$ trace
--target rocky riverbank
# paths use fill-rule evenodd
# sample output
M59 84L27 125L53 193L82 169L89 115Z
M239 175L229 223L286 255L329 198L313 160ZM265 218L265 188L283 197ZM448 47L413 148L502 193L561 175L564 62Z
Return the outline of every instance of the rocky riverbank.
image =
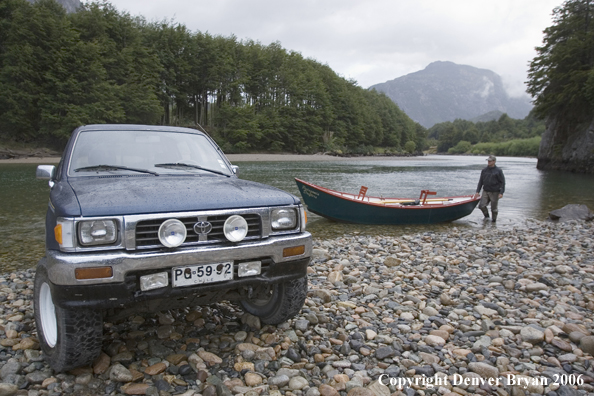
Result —
M278 326L267 326L229 304L135 316L122 321L106 321L103 354L93 366L61 374L52 372L42 359L33 320L32 301L34 269L4 275L0 282L0 395L127 395L282 396L326 396L455 395L490 394L519 396L531 394L566 395L594 394L594 322L594 228L592 223L563 223L529 222L525 227L505 230L489 227L477 231L452 229L446 233L422 233L390 238L351 235L315 243L315 256L310 269L310 291L304 308L296 318Z

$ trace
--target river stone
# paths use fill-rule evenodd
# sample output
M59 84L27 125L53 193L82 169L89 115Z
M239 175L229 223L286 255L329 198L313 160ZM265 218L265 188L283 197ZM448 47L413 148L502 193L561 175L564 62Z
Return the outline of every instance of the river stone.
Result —
M569 204L560 209L553 210L549 213L549 217L551 220L565 222L565 221L576 220L590 221L594 219L594 215L586 205L580 204Z
M370 391L376 396L389 396L391 395L390 388L386 386L378 381L375 381L365 388Z
M526 285L526 291L531 292L535 292L540 291L547 290L550 288L545 284L537 282L533 283Z
M413 313L409 312L403 312L400 314L400 318L407 321L413 321L415 318Z
M353 388L349 391L348 392L347 396L375 396L375 394L369 389L364 388L360 386L358 386Z
M327 260L331 258L331 256L327 250L318 248L314 248L313 250L312 248L312 258L315 259L320 259Z
M402 261L401 259L394 257L390 257L392 256L388 257L384 260L384 265L388 267L396 267L401 265Z
M571 344L565 341L558 338L554 338L551 342L551 346L552 345L562 350L567 352L571 352L573 349Z
M490 317L494 315L498 314L498 311L488 308L485 307L481 305L478 305L474 307L474 311L482 315Z
M296 376L292 378L291 378L288 385L291 390L301 390L310 384L309 383L306 378L304 378L300 376Z
M202 359L207 363L211 365L220 364L224 361L220 358L220 357L213 353L202 350L198 352L198 356Z
M314 290L313 291L313 297L316 297L321 299L323 303L328 303L332 301L332 295L328 290L324 289L316 289Z
M366 339L369 340L373 340L377 335L378 334L374 331L370 329L367 329L365 332Z
M249 372L247 373L246 373L244 377L245 379L245 384L250 387L260 386L259 385L263 382L262 377L258 374Z
M12 375L16 374L20 372L22 367L20 362L16 359L14 358L10 358L4 365L0 370L0 378L5 379L10 375Z
M446 342L447 341L442 338L438 336L434 335L428 335L424 340L427 345L432 346L441 346L445 345Z
M522 338L523 341L535 344L542 342L544 339L544 332L529 326L528 326L521 328L520 334Z
M40 384L45 380L51 376L48 372L37 371L32 372L26 375L27 381L33 384Z
M446 293L442 293L440 296L440 303L445 306L455 305L455 301L451 298L451 296Z
M109 373L109 377L112 381L119 382L130 382L133 380L133 376L131 372L125 367L119 363L114 364L116 365L111 366Z
M162 373L167 369L167 365L163 362L158 363L150 366L145 369L145 374L152 375L150 376L156 375Z
M557 356L558 360L562 363L564 362L573 363L577 361L577 357L576 355L572 353L568 353L563 355Z
M477 362L472 362L468 364L469 369L483 378L497 378L499 374L499 370L495 367L485 363Z
M447 341L449 339L450 335L450 333L446 330L439 329L437 330L431 330L429 334L432 335L434 335L442 338Z
M274 377L268 379L268 385L275 386L281 388L289 384L290 378L286 375L282 374L284 375L278 375Z
M376 358L380 360L390 357L394 356L396 352L395 351L391 346L381 346L383 347L379 347L376 351Z
M11 396L15 395L18 391L19 389L17 385L5 383L0 383L0 396Z
M296 320L294 324L295 330L298 330L302 332L308 331L307 330L310 322L308 320L300 319L298 320Z
M148 384L137 383L133 383L126 386L122 387L123 390L126 395L146 395L148 389L150 385Z
M491 346L492 342L491 338L488 336L481 336L473 345L472 349L476 352L476 351L480 351L484 348Z
M244 370L253 371L255 371L254 363L250 362L244 362L246 361L242 362L235 363L234 367L235 371L240 372ZM250 351L250 352L254 353L251 351Z
M544 386L539 383L541 378L535 377L531 377L523 375L516 375L515 379L517 382L523 384L514 386L521 389L525 392L540 394L544 394Z
M111 363L111 361L110 357L106 354L102 352L99 357L95 361L93 365L93 370L94 374L98 374L98 375L102 374L107 371Z
M580 339L580 347L582 351L591 355L594 356L594 336L585 336Z
M437 309L428 306L424 308L422 312L426 315L430 317L433 316L437 316L439 315L439 311Z
M343 275L341 271L333 271L329 273L327 279L328 282L333 283L339 282L343 280Z

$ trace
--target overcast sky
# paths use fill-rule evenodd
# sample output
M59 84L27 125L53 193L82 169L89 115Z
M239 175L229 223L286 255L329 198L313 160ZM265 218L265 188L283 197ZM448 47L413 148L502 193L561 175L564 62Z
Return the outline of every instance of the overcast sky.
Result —
M343 77L356 80L359 85L366 88L425 68L430 63L436 61L448 61L491 70L502 76L509 93L516 96L525 92L528 64L535 56L534 48L542 44L543 30L552 24L551 10L562 4L560 0L310 0L110 0L119 11L143 16L150 21L167 19L183 24L191 30L226 36L234 35L239 39L251 39L267 45L278 40L283 47L328 65Z

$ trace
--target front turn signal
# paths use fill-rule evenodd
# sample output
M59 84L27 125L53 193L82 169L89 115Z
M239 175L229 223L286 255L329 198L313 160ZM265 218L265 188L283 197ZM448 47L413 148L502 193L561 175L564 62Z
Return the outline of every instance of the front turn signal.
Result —
M289 257L294 256L301 255L305 253L305 245L299 245L301 246L297 246L283 249L283 257Z
M94 267L90 268L79 268L75 269L75 278L81 280L90 279L109 278L113 276L113 272L112 267Z
M56 242L61 245L63 244L62 230L62 226L63 225L59 224L55 226L54 230L54 234Z

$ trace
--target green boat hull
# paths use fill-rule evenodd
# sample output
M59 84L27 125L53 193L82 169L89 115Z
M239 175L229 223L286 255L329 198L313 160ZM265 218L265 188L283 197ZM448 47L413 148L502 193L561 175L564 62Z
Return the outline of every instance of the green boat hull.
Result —
M430 224L454 221L470 214L478 204L479 199L470 199L462 203L442 206L434 205L396 206L375 205L364 202L347 199L328 193L314 185L295 179L304 202L310 212L335 221L362 224L385 225Z

